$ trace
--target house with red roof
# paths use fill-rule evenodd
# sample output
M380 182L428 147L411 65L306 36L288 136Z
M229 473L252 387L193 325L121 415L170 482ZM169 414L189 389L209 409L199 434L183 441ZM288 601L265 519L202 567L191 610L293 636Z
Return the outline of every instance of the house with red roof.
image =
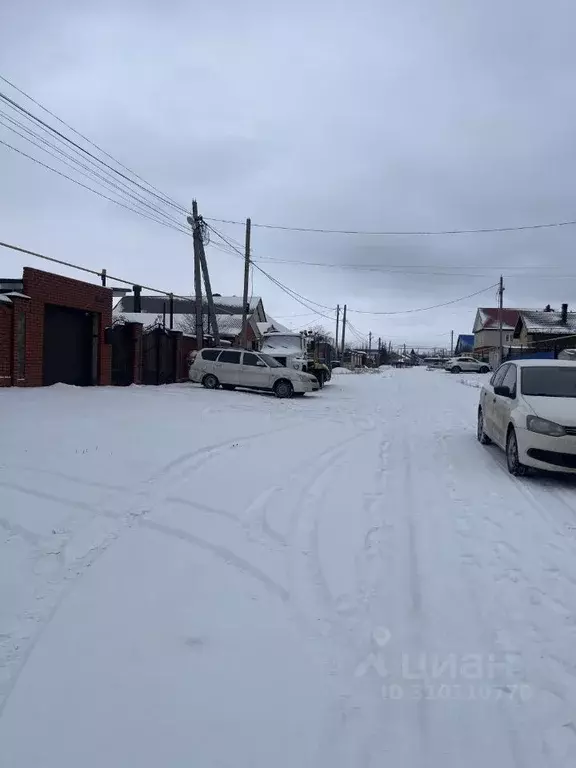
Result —
M500 310L496 308L478 308L473 328L474 340L474 353L484 359L489 361L491 351L499 348L500 340ZM520 313L518 309L505 308L501 310L502 314L503 346L508 347L515 345L514 334Z

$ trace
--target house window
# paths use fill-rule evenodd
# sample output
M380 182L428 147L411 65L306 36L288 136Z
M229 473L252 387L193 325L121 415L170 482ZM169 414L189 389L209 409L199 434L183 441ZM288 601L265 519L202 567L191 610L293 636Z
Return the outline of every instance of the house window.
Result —
M23 312L19 312L17 317L16 336L16 367L17 379L21 380L25 379L26 368L25 364L26 360L26 314Z

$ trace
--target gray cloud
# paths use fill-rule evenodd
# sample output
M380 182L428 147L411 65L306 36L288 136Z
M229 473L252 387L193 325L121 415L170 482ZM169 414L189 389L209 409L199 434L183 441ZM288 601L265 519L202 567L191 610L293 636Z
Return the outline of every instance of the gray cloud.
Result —
M384 2L288 4L216 2L207 7L181 2L160 4L120 1L86 8L70 2L7 4L0 27L0 71L147 179L187 206L195 195L205 215L311 227L406 230L492 227L574 218L576 148L575 51L572 40L576 11L569 2L454 2L423 0ZM427 238L381 238L285 233L254 228L254 256L327 262L332 264L417 265L420 269L372 272L265 263L260 265L301 294L329 307L346 302L355 310L395 311L449 301L494 283L501 271L506 275L508 304L533 306L571 301L576 275L572 266L576 227L553 230ZM120 210L0 147L0 223L3 239L169 289L192 290L191 246L187 238ZM350 315L360 332L421 344L470 330L477 303L494 304L493 289L482 296L427 313L388 316ZM241 292L241 260L210 248L213 283L223 294ZM307 311L256 272L253 285L273 315L299 315ZM25 260L5 255L3 273L16 273ZM221 224L221 231L242 241L242 228ZM25 144L0 126L0 137L25 149ZM522 265L550 266L550 270L521 270Z

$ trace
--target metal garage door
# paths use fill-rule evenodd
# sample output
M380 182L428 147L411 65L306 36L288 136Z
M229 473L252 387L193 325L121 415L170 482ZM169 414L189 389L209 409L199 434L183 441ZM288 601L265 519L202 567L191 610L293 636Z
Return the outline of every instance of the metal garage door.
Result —
M49 385L59 382L81 386L93 384L95 380L93 348L95 349L93 336L94 320L94 313L53 305L46 305L44 322L43 367L43 384Z

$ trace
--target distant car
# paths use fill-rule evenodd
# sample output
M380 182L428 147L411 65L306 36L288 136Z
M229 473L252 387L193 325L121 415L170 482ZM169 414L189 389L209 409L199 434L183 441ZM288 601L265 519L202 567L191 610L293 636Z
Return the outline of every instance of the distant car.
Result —
M280 398L288 398L294 395L303 395L308 392L313 392L319 390L319 383L315 376L282 366L272 357L266 354L229 348L204 348L196 355L189 369L189 377L191 381L202 384L206 388L215 389L220 386L227 390L233 390L237 387L252 389L273 391Z
M478 360L471 356L460 356L449 359L445 364L444 369L452 373L475 372L486 373L490 372L490 366L486 363Z
M553 471L576 473L576 362L557 360L521 360L504 364L494 373L489 382L482 387L477 417L477 438L483 445L493 442L506 452L508 471L514 475L524 475L529 467Z

